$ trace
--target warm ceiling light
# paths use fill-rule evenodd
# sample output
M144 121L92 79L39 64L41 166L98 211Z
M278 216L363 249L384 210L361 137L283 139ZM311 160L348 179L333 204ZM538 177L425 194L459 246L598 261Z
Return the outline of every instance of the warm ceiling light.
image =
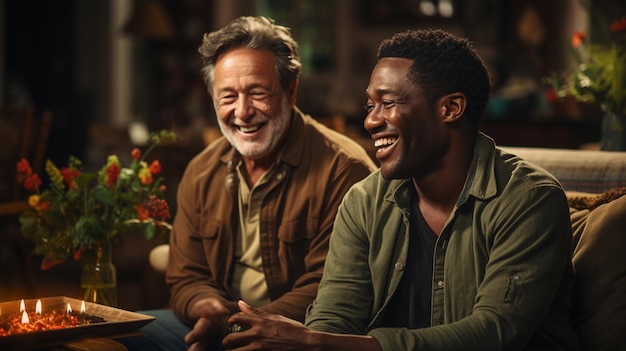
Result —
M136 4L130 17L124 28L124 32L133 35L156 39L172 39L175 31L165 8L161 2L157 0L139 0Z

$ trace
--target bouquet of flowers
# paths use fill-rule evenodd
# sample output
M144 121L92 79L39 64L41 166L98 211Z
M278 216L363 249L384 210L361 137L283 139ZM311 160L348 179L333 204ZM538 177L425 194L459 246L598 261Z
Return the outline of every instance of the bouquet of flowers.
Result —
M581 31L574 32L572 38L572 48L577 61L575 69L564 80L553 77L548 80L555 87L559 97L572 96L578 101L598 104L603 110L626 115L626 17L622 17L609 26L609 42L605 44L594 44L588 43L586 34Z
M42 189L42 180L37 173L33 172L28 160L23 159L18 162L17 167L18 174L22 177L25 189L32 193L27 200L31 208L21 214L19 218L23 235L34 244L34 254L43 256L41 268L45 270L71 257L78 260L83 252L101 245L110 244L113 238L122 231L129 230L142 232L147 240L152 239L160 229L170 230L171 226L166 221L170 216L168 203L162 198L167 188L163 184L164 179L158 176L162 167L157 159L148 164L145 160L150 151L164 139L176 140L176 135L168 130L150 134L150 145L144 154L137 147L131 151L132 163L127 167L123 167L117 155L110 155L106 163L97 173L83 172L82 163L78 158L70 156L67 165L60 168L48 159L44 168L49 178L49 185L47 189Z

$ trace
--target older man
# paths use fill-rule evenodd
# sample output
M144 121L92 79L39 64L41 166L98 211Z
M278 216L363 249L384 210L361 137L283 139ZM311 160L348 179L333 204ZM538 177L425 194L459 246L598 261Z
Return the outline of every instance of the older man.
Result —
M300 111L295 105L301 64L295 42L287 29L264 17L241 17L218 31L206 35L199 50L204 58L204 75L224 137L214 142L189 163L179 187L177 209L170 240L170 256L166 279L171 291L172 311L153 311L158 319L143 329L144 337L125 340L128 347L148 349L150 344L156 349L202 349L216 346L228 329L227 318L238 311L237 300L244 299L260 309L303 321L306 308L315 298L327 253L329 238L340 201L349 188L376 168L364 149L352 140L322 125Z

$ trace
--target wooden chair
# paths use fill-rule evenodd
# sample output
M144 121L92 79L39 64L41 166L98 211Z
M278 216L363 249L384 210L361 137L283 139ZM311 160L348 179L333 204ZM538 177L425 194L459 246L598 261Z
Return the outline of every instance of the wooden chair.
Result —
M37 116L33 107L18 108L12 107L0 107L0 170L0 231L0 247L12 249L17 255L24 274L23 279L26 284L32 285L32 267L31 248L28 242L22 236L18 219L19 214L28 208L27 196L17 174L16 164L22 157L29 160L34 171L41 175L46 157L46 151L52 120L52 114L46 111Z

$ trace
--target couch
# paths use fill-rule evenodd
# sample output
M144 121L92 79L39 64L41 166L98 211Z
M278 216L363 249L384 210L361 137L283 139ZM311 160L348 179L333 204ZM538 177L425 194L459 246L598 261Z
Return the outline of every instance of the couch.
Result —
M561 183L568 197L573 233L573 263L576 275L575 293L573 297L573 322L580 336L584 350L623 350L626 346L626 258L626 196L620 196L626 194L626 152L514 147L501 147L504 149L542 167L554 175ZM156 271L163 273L167 265L168 245L159 245L150 252L150 263Z
M573 322L581 339L583 350L626 350L626 258L626 196L621 196L626 194L626 152L583 150L506 147L504 149L542 167L554 175L561 182L568 198L573 235L572 247L573 251L572 260L576 276L576 280L573 299Z

